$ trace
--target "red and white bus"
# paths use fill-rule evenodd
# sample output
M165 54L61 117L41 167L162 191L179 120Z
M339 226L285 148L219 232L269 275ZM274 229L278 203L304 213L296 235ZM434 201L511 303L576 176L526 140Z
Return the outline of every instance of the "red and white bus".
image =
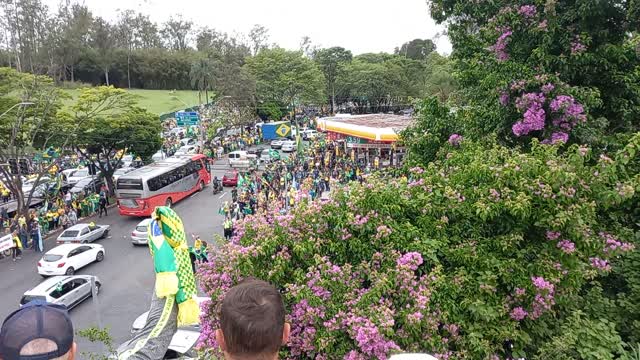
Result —
M201 154L171 157L140 168L119 177L116 184L116 192L120 215L139 216L150 216L156 206L169 206L202 189L211 182L209 164L205 156Z

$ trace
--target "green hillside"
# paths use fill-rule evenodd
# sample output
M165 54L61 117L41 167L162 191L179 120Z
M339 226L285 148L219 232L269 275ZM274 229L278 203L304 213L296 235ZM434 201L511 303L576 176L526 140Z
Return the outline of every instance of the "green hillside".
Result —
M128 91L138 96L140 106L158 115L184 109L198 104L199 103L197 91L185 90L154 90L132 89ZM79 94L81 89L70 89L66 91L75 99ZM72 102L72 100L68 100L68 104Z

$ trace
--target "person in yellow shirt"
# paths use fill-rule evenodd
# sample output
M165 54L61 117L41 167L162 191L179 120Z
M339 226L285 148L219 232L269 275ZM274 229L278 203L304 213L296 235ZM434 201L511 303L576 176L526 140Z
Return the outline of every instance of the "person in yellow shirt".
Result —
M6 203L9 201L11 193L8 188L3 187L1 191L1 192L3 198L3 202Z

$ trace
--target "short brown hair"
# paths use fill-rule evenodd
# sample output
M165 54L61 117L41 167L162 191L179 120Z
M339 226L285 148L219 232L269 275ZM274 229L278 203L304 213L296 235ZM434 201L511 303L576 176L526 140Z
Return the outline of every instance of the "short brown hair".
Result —
M239 356L274 354L278 352L283 340L283 334L285 319L285 313L283 301L280 293L269 283L255 279L248 279L231 288L224 297L220 309L220 324L226 346L226 350L229 354Z

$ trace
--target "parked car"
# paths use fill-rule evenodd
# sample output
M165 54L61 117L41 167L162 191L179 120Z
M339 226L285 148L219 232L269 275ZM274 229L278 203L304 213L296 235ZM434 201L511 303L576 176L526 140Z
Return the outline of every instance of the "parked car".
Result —
M197 358L197 354L194 350L194 347L200 335L200 326L197 325L178 328L176 332L174 333L167 351L162 359L181 359L188 360ZM146 325L149 314L148 310L136 318L132 325L131 332L132 334L136 334L143 329ZM196 300L201 307L204 302L210 301L210 298L204 297L197 297Z
M252 161L256 161L258 155L252 154L247 153L249 152L243 151L234 151L228 154L229 165L232 167L249 167Z
M37 264L38 272L41 276L64 275L73 275L75 271L93 262L100 262L104 260L105 253L104 246L97 244L62 244L48 251Z
M89 171L88 168L82 168L84 169L79 169L75 171L68 176L66 181L70 184L75 184L84 179L90 177Z
M283 141L281 148L283 152L291 152L295 151L296 146L296 142L291 140L286 140L288 141Z
M87 177L80 180L69 190L72 194L76 194L84 191L86 194L91 193L95 193L99 191L103 184L102 178L95 176L97 177Z
M304 131L302 134L303 139L306 140L310 140L314 139L318 136L318 132L316 130L312 130L311 129Z
M194 145L196 145L197 144L195 139L189 138L183 138L185 139L181 139L180 142L181 146Z
M114 173L113 175L114 183L117 183L118 178L122 175L124 175L136 169L132 167L122 167L124 168L117 169Z
M280 149L282 146L283 141L287 139L281 138L280 138L271 141L270 146L273 149Z
M36 190L33 191L36 192L42 192L40 189L44 187L48 187L46 185L51 182L50 178L46 176L42 176L40 179L32 178L34 179L27 180L22 183L22 190L23 194L28 195L35 186Z
M195 154L197 150L197 146L193 145L186 145L181 147L175 152L174 156L175 155L188 155Z
M227 172L223 175L222 182L223 186L237 186L238 178L238 172L236 171L230 171L232 172Z
M131 235L132 245L146 245L148 242L148 226L151 221L151 218L146 218L136 225L135 229L132 231Z
M272 161L273 160L271 157L271 150L269 149L263 149L260 155L260 161L266 163L268 163Z
M95 225L91 228L90 224L82 223L71 226L60 234L57 239L57 244L76 243L85 243L92 242L98 239L107 237L110 229L110 225Z
M24 293L20 301L21 306L26 304L34 300L39 300L51 303L64 305L69 309L73 308L86 299L93 296L94 293L98 294L102 284L98 277L90 275L75 275L71 276L54 276L42 282L34 288L29 290ZM91 283L95 284L93 289Z

